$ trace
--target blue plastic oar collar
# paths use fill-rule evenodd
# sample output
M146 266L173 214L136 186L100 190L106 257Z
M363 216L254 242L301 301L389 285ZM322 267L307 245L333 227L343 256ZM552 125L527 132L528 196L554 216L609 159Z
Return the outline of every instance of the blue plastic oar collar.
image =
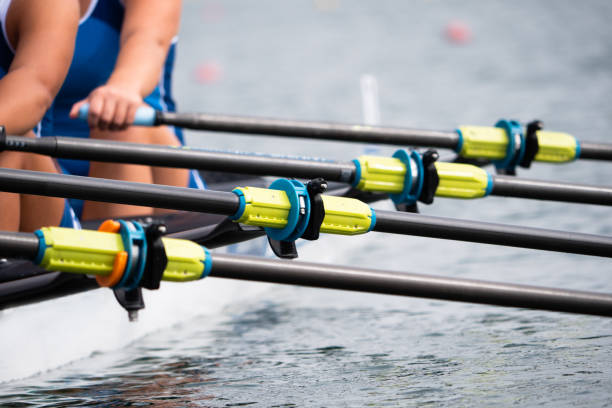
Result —
M269 186L270 189L285 191L290 202L291 206L288 216L287 224L283 229L273 228L265 228L267 235L272 239L279 241L294 241L301 237L306 229L310 218L310 202L306 186L302 183L296 180L278 179Z
M202 248L203 249L205 254L205 258L202 262L204 266L204 269L200 277L200 279L202 279L210 275L210 274L212 270L212 259L210 251L205 247L203 245Z
M118 284L113 288L118 288L127 290L131 290L137 288L143 276L146 264L147 254L147 243L145 231L139 222L127 222L123 220L119 220L121 227L119 232L121 236L124 248L128 255L128 258L123 276ZM135 248L138 252L138 256L135 260Z
M402 192L397 194L389 194L390 197L395 204L404 204L411 205L416 203L420 196L423 188L424 178L424 168L421 156L419 153L413 150L409 152L404 149L399 149L391 156L398 159L406 166L406 170L404 182L404 188ZM416 182L413 184L413 172L412 165L413 161L416 166Z
M502 170L513 174L517 166L521 161L525 152L525 137L522 126L517 121L501 119L496 123L495 127L505 130L508 137L508 145L506 151L506 157L500 160L494 161L493 162L498 171Z

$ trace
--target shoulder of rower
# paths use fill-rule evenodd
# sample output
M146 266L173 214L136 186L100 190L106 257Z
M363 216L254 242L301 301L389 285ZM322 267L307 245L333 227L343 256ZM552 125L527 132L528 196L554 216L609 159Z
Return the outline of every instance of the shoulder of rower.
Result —
M79 0L64 0L60 1L38 0L9 0L10 4L7 11L5 23L6 34L8 41L12 44L14 48L18 47L21 31L31 28L35 25L52 24L56 25L70 22L80 15L80 9Z

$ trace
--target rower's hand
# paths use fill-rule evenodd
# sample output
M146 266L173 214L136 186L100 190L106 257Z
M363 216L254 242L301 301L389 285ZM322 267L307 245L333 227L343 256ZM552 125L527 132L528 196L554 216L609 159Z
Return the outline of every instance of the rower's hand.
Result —
M87 120L90 128L93 129L117 131L124 130L133 123L138 108L143 105L143 100L138 92L122 87L106 84L93 90L88 97L74 104L70 112L70 117L74 119L78 118L78 113L81 106L85 104L89 104L88 116Z

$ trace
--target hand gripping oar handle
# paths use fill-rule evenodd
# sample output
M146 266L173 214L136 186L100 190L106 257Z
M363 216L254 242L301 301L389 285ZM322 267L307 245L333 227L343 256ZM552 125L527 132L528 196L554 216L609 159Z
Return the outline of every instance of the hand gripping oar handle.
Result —
M154 126L158 125L157 120L157 114L155 110L151 107L143 106L137 109L134 120L132 124L136 126ZM82 120L87 120L89 113L89 104L83 104L79 110L78 114L78 118Z
M314 122L234 116L230 115L190 114L156 111L151 112L152 108L148 107L140 107L136 115L138 119L132 123L137 126L171 125L187 129L237 133L241 134L307 138L323 140L336 140L348 142L379 143L406 146L424 146L456 149L459 142L459 134L455 131L419 130L376 126L354 125L318 122ZM79 119L87 120L89 105L83 105L79 112Z
M455 150L461 157L494 160L500 170L513 172L517 165L528 167L532 161L560 163L573 161L577 159L612 160L612 145L604 143L592 143L579 141L573 136L567 133L544 130L540 127L528 126L527 131L523 131L522 126L515 121L501 120L497 122L496 127L470 126L461 126L457 130L443 131L348 124L303 121L195 113L189 114L170 112L154 111L149 107L142 107L138 111L134 125L142 126L169 125L197 130L202 130L260 135L304 138L350 142L386 144L401 146L413 146L442 148ZM78 115L82 119L86 119L88 107L84 105Z

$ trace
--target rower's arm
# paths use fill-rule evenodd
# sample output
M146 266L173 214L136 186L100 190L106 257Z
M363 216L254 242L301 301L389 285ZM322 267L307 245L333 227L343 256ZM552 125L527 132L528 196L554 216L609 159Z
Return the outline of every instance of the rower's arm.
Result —
M76 118L81 104L90 103L88 120L90 127L95 128L117 130L126 128L133 121L136 111L142 104L143 99L153 91L158 82L170 47L178 32L180 20L181 0L125 0L125 15L121 31L120 50L114 70L106 84L94 90L86 99L75 104L71 112L71 117Z
M158 83L171 43L178 33L180 18L181 0L126 0L125 5L126 9L120 40L121 47L115 68L107 84L127 87L137 92L143 98L149 95Z
M71 62L79 19L79 3L75 0L50 1L46 0L24 0L13 2L8 13L6 31L16 52L8 73L0 81L0 123L6 127L8 134L24 134L35 127L51 104L56 94L59 90L68 71Z

